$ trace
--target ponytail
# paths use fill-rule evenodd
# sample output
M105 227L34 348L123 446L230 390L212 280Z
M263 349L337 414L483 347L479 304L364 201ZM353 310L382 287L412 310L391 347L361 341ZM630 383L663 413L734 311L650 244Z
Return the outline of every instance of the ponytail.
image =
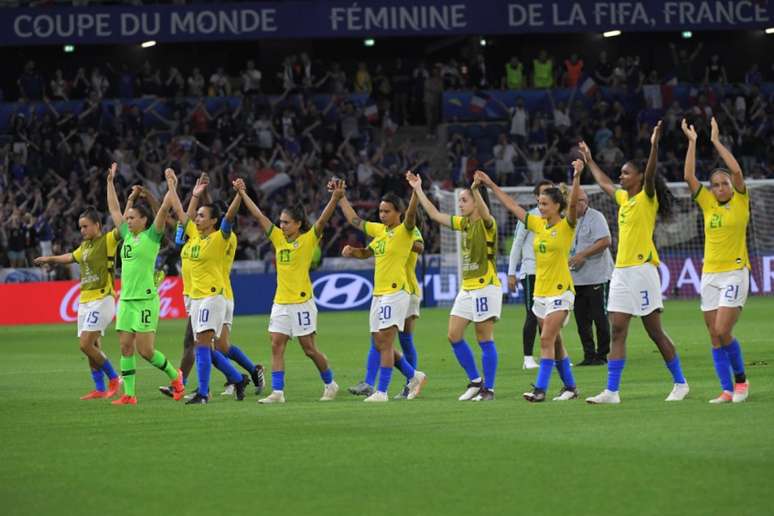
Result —
M664 220L668 220L672 217L673 211L674 197L671 191L668 187L662 175L657 172L655 176L655 191L658 202L658 215Z

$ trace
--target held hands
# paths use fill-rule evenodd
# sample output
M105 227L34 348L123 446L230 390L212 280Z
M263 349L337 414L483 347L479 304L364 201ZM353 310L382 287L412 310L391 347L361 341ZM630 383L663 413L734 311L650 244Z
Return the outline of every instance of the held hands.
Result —
M177 185L178 181L173 169L167 168L165 171L165 176L167 184L169 190L172 191L176 190Z
M657 144L660 139L661 135L661 130L662 124L661 120L659 120L653 130L652 135L650 140L652 145L653 145Z
M118 168L117 162L113 162L108 170L108 178L107 176L108 181L114 181Z
M711 132L710 139L713 144L715 144L719 142L719 127L716 120L714 116L711 119Z
M686 119L682 119L681 126L683 132L688 139L692 143L696 143L697 139L697 133L693 125L689 126Z
M345 196L346 188L346 182L341 179L333 178L328 184L328 191L332 193L332 198L337 202Z
M476 170L474 174L474 181L473 185L475 188L478 184L482 184L490 188L494 183L490 177L482 170Z
M422 180L420 176L416 174L409 170L408 170L405 175L407 181L411 187L415 191L422 191Z
M203 194L207 187L209 182L209 178L207 174L203 173L198 179L192 193L195 196L199 196Z
M138 199L137 198L142 196L143 192L143 187L140 185L134 185L132 188L128 198L129 201L134 202Z
M582 174L585 167L585 162L581 159L577 159L572 162L573 170L573 179L579 179Z
M240 194L244 193L246 190L246 186L243 179L239 178L235 180L232 183L233 188Z
M342 250L341 255L344 257L352 257L353 255L353 247L349 245L346 245Z
M584 162L588 164L593 160L592 154L588 146L585 141L580 141L578 144L579 151L581 155Z

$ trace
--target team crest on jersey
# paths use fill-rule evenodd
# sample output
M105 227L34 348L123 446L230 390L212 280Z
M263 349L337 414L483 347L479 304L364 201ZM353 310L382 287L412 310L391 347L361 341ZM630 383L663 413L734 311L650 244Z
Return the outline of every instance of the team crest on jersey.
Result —
M294 241L293 243L293 247L296 249L298 249L300 244L299 243L298 241Z
M555 230L553 230L550 235L553 237L556 237L557 235L557 231Z

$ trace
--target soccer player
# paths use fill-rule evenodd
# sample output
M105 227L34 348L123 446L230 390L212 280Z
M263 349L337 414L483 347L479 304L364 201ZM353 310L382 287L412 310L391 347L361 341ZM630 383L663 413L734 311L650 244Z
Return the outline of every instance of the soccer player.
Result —
M621 169L620 179L621 189L617 187L595 162L587 145L582 141L579 146L583 158L600 187L614 199L619 208L618 216L619 238L615 268L612 275L607 309L611 321L612 337L612 348L608 358L608 387L597 396L589 397L586 401L593 404L620 404L619 388L626 355L626 339L631 318L639 316L648 335L658 348L673 379L673 388L665 401L679 401L684 399L689 392L689 386L683 374L679 357L671 340L663 330L660 317L663 306L660 281L658 273L659 257L653 241L653 234L657 216L667 218L671 215L672 197L663 179L656 171L661 125L660 120L653 129L649 157L644 170L632 161L626 162Z
M541 357L536 381L533 390L522 395L529 402L544 402L552 371L555 366L564 385L555 401L564 401L578 398L578 391L571 369L570 359L562 342L560 331L568 322L575 298L573 284L568 261L574 235L577 216L577 202L580 191L580 177L585 165L580 159L573 163L573 184L568 207L563 193L559 188L553 187L545 189L538 199L539 215L530 214L502 190L483 172L477 171L474 178L482 184L490 188L503 205L521 221L530 232L534 233L533 243L536 271L533 311L540 326ZM562 216L566 208L567 214Z
M714 404L746 401L750 384L746 377L740 344L732 333L748 295L749 289L750 262L746 242L746 229L750 218L749 197L741 168L731 152L720 142L718 124L713 116L711 120L711 141L728 169L715 169L710 177L710 190L705 189L695 176L696 144L697 134L693 126L688 126L686 120L682 120L682 129L688 139L688 148L685 161L684 176L696 201L703 213L705 237L704 259L701 284L701 308L711 340L714 364L722 389L721 395L709 401Z
M121 374L123 378L124 395L111 403L119 405L136 405L135 382L136 364L135 349L144 358L167 375L170 380L175 401L183 397L184 391L181 372L173 367L163 354L154 348L155 333L158 325L160 303L156 284L154 267L157 258L169 208L171 204L171 193L176 185L174 174L167 175L167 183L170 191L165 196L161 206L152 222L150 210L143 204L135 205L127 210L126 217L122 215L114 183L117 166L114 162L108 173L107 188L107 204L114 223L123 241L120 250L122 266L121 277L122 283L116 323L122 355L121 360Z
M324 389L320 401L334 401L339 389L326 356L316 347L315 338L317 327L317 309L314 301L311 281L309 273L313 258L325 226L332 216L337 204L344 194L344 181L338 181L330 199L314 225L310 229L304 208L300 205L284 209L280 216L280 227L276 228L269 218L263 213L248 195L243 179L234 180L234 186L249 212L255 217L271 242L275 250L277 277L277 286L268 329L272 345L272 392L265 398L258 400L262 404L284 403L285 369L284 352L290 339L296 336L305 353L314 363L324 384Z
M88 207L80 214L78 222L83 241L73 252L55 256L41 256L34 260L35 265L79 263L80 267L80 294L77 323L77 331L81 350L88 358L95 389L79 399L84 400L111 398L117 393L122 380L101 348L100 339L115 316L114 261L119 238L116 230L103 233L100 216L94 207ZM108 376L108 386L105 385L104 375Z
M398 368L408 379L407 399L416 399L427 380L426 375L412 366L405 357L396 351L393 345L396 334L405 331L411 303L410 288L406 272L406 265L414 247L417 198L413 194L402 221L403 203L399 197L391 192L383 196L379 206L380 224L360 219L345 196L339 202L347 221L373 239L366 248L357 248L347 245L342 251L342 256L362 259L375 258L374 277L374 289L370 312L369 325L375 347L380 355L379 377L376 391L363 401L369 402L388 402L387 394L394 366Z
M407 177L420 203L431 219L440 224L463 233L461 241L463 262L463 274L462 283L449 317L448 337L456 357L469 379L466 390L458 399L462 401L493 401L498 356L494 340L494 324L501 316L502 290L496 268L497 234L497 224L490 211L477 182L461 192L458 201L461 216L452 216L440 212L427 197L422 188L422 182L419 176L409 173ZM482 350L483 380L479 373L472 351L464 338L464 332L469 323L474 322L477 339Z

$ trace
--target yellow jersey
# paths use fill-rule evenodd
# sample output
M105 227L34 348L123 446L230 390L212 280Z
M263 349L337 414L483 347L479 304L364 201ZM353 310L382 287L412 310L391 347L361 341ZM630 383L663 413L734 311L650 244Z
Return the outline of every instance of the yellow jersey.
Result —
M200 299L225 294L225 282L223 276L224 263L226 259L226 251L232 231L226 235L220 230L214 231L205 237L200 236L194 224L186 225L186 233L189 237L190 241L191 283L189 294L190 299Z
M406 270L408 290L410 294L416 295L421 297L421 289L416 274L416 267L419 255L412 250L406 262ZM413 249L413 242L423 242L423 237L418 227L414 227L413 234L412 249Z
M409 231L403 223L391 228L380 223L364 222L364 229L367 235L373 238L367 247L373 251L375 259L374 280L374 295L378 296L391 294L402 290L409 292L409 287L406 268L408 259L415 239L413 231Z
M296 304L303 303L313 298L313 293L311 279L309 273L310 268L319 239L314 226L291 242L288 241L280 229L272 225L266 234L275 249L277 278L277 287L274 298L274 304Z
M232 231L228 240L226 250L226 255L223 264L223 270L222 272L225 286L224 297L228 300L233 300L234 298L230 277L231 268L232 268L235 257L235 253L237 248L237 239L236 234Z
M743 193L736 191L728 202L720 204L712 193L701 185L693 198L703 211L705 238L703 272L708 273L726 272L751 267L748 252L746 240L746 231L750 216L749 205L749 191Z
M575 292L568 261L575 231L566 218L563 218L557 223L550 227L545 218L527 213L525 223L526 228L534 233L533 246L535 256L536 272L536 279L534 291L534 297L551 297L558 296L567 291Z
M462 271L462 290L476 290L491 285L501 286L501 283L497 274L496 264L497 238L497 224L493 217L490 228L482 218L472 222L469 217L457 216L451 216L451 229L462 232Z
M180 252L181 262L181 271L183 283L183 296L190 296L191 284L191 270L190 253L192 238L189 236L188 227L191 226L194 233L196 233L196 228L190 220L186 222L185 233L188 237L182 247Z
M615 200L619 207L618 218L619 233L617 254L615 268L621 268L635 266L648 263L658 266L660 262L653 238L658 208L658 201L655 194L651 197L647 195L644 189L631 198L625 190L619 189L615 193Z
M80 265L80 303L86 303L114 295L114 261L118 244L115 232L111 230L92 240L83 241L72 253L74 261Z

